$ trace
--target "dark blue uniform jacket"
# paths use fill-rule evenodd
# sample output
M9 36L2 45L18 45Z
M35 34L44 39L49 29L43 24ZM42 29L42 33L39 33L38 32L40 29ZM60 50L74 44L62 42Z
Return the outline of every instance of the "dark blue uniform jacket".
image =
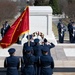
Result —
M6 58L4 63L4 67L7 68L7 75L18 75L18 71L20 62L19 63L19 58L15 56L11 56Z

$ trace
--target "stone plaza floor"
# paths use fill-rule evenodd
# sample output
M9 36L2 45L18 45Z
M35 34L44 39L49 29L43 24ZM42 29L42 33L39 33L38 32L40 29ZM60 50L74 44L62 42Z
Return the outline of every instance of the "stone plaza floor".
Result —
M58 43L55 47L50 50L51 52L52 57L53 57L55 65L55 69L53 75L75 75L75 44L67 44L63 43L65 44L60 44ZM13 46L16 50L16 56L22 56L22 48L24 48L20 45L13 44L15 45L11 46L12 48ZM4 68L3 67L3 63L5 58L5 56L1 56L2 52L0 52L0 67ZM0 74L1 75L6 75L4 74ZM0 50L2 51L1 48ZM7 48L7 50L8 50L8 49ZM5 50L5 52L6 52L6 51ZM0 71L0 73L1 73L1 72Z
M75 44L59 44L57 45L56 46L56 47L52 49L51 48L51 53L54 60L55 66L55 67L59 68L58 72L54 72L53 75L75 75ZM63 68L61 71L60 73L60 68Z
M59 44L55 46L56 47L51 49L51 54L53 58L55 63L55 67L75 67L75 44Z
M60 72L59 73L55 73L52 75L75 75L75 73L71 73L73 72L70 73L66 72L67 73Z

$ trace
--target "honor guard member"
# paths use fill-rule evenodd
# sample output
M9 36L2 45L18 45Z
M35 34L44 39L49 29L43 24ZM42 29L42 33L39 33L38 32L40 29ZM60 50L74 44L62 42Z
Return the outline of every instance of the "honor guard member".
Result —
M5 32L7 32L9 30L10 26L8 23L8 21L5 21L5 25L4 23L5 27Z
M62 24L62 20L60 18L58 25L57 25L59 38L59 42L62 43L64 42L64 33L66 30L66 29L63 23Z
M42 48L42 47L39 43L40 40L37 38L35 39L34 40L34 44L35 44L33 48L34 55L37 57L41 56L42 54L42 50L41 52Z
M73 20L70 20L70 22L67 27L69 32L69 42L72 43L72 34L73 28L72 24L74 23Z
M7 56L4 62L4 67L7 68L7 72L6 75L19 75L18 72L19 67L20 63L19 58L15 56L14 57L15 51L15 49L14 48L10 48L8 51L10 55L8 58Z
M32 49L32 47L28 46L26 48L26 53L24 57L23 57L21 61L23 63L20 63L24 65L22 67L21 65L21 69L22 75L35 75L34 65L35 61L35 56L31 53Z
M3 38L5 34L5 25L3 23L2 27L3 26L1 29L1 37Z
M44 40L44 46L47 46L48 48L48 54L51 55L50 49L55 47L56 46L52 43L48 42L46 38Z
M72 35L72 43L75 43L75 23L73 23L72 26L73 26Z
M39 43L39 39L37 38L33 40L35 41L34 42L35 44L33 48L34 55L36 58L36 62L42 54L42 47ZM40 68L38 63L37 62L35 67L36 73L36 75L40 75Z
M4 21L6 22L4 23L2 28L1 29L1 33L2 39L10 27L10 25L8 25L8 21Z
M23 57L25 55L25 51L26 47L30 46L33 47L34 46L34 42L32 42L32 35L27 35L26 37L28 41L25 43L24 42L23 49ZM33 51L32 52L33 54Z
M52 57L48 55L48 47L46 46L44 46L42 50L42 54L44 54L40 57L39 61L40 67L41 65L41 70L40 75L52 75L53 74L54 62Z

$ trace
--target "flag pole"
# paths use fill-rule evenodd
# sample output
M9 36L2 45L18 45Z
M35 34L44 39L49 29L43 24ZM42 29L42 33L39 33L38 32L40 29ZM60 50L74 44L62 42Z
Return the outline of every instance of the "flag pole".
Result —
M29 30L28 33L28 46L30 46L30 41ZM28 7L29 7L29 6L28 5ZM29 24L30 26L30 23Z
M28 46L30 46L30 41L29 30L28 33Z

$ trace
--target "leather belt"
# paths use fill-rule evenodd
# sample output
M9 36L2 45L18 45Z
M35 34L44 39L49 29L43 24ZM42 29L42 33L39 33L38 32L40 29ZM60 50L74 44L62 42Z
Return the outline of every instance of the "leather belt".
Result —
M41 67L44 68L50 68L52 66L43 66L45 67Z
M33 67L33 65L28 65L25 67Z
M8 67L8 69L17 69L17 67Z

